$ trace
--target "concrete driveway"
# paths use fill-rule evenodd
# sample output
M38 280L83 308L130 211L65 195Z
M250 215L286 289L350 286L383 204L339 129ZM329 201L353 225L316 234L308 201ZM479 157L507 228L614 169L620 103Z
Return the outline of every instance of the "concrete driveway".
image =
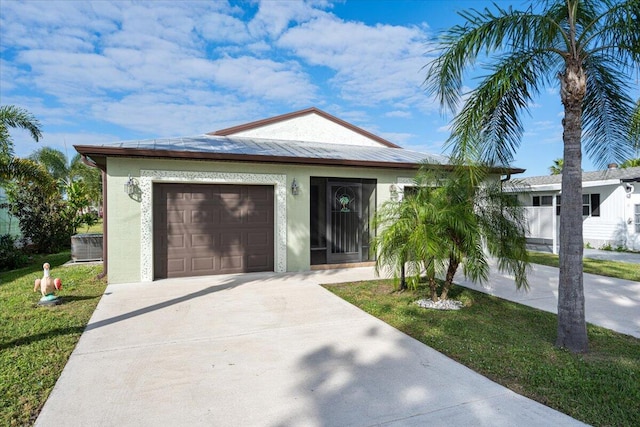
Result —
M409 337L324 290L317 284L373 278L372 268L292 274L269 273L221 276L108 286L105 293L35 425L42 426L324 426L514 426L583 425L572 418L511 392Z

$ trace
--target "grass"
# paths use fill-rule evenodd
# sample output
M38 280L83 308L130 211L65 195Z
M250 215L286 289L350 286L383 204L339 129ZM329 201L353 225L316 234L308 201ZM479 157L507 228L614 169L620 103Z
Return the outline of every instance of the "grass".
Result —
M26 268L0 273L0 425L7 426L32 425L59 376L105 289L106 281L94 279L102 270L102 266L84 266L60 267L71 258L68 251L58 254L35 257L32 264ZM36 307L41 294L33 292L34 280L42 276L42 265L45 261L50 263L52 276L61 278L63 287L59 294L65 300L62 305L51 307Z
M89 227L83 226L79 228L78 228L77 232L80 233L103 233L103 220L99 219L97 223Z
M635 281L640 281L640 267L636 264L612 261L585 258L583 261L583 271L587 273ZM529 251L530 262L555 267L559 267L559 256L553 254Z
M330 291L418 340L487 377L515 391L591 425L610 426L637 425L640 413L640 339L588 324L590 354L576 355L554 347L556 331L556 315L457 286L453 288L450 297L462 301L466 307L458 311L429 310L418 307L413 302L428 295L426 287L414 291L394 292L392 282L387 279L325 286Z

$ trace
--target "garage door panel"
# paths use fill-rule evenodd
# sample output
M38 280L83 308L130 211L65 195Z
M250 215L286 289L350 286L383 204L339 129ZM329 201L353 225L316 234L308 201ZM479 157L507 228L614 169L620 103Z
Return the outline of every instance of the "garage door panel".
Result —
M252 271L263 271L273 262L268 256L264 255L249 255L247 258L248 268Z
M221 259L221 270L235 270L241 268L243 264L243 255L237 255L235 256L223 256L219 259Z
M246 232L247 239L247 243L249 247L258 246L258 245L262 246L270 244L271 240L269 234L265 232Z
M190 211L190 224L202 224L213 223L215 222L215 218L212 211L208 211L196 210L195 209Z
M167 268L168 272L176 274L185 273L186 270L185 265L185 259L181 258L182 259L168 259L167 262Z
M185 223L185 214L184 210L177 211L173 210L175 211L168 211L167 214L167 222L170 224L181 223Z
M220 246L219 244L221 250L228 249L232 250L235 248L243 246L242 231L230 231L228 232L220 233Z
M196 274L203 271L208 272L215 269L215 261L213 257L201 257L199 258L192 258L191 263L191 270Z
M197 249L202 248L208 249L214 246L214 239L212 235L208 234L191 234L191 248Z
M273 271L274 263L274 202L272 186L262 186L186 184L154 184L154 277L180 277L253 271Z
M173 249L181 249L186 248L185 243L185 236L181 234L179 235L168 235L167 238L167 245Z

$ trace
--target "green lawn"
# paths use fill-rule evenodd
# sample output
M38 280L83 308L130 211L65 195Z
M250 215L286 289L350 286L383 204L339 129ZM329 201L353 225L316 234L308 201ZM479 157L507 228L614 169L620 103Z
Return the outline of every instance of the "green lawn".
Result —
M591 259L585 258L583 261L583 271L587 273L635 281L640 281L640 266L636 264L612 261ZM530 251L529 256L532 263L540 264L555 267L559 267L559 259L558 255L546 253Z
M588 329L591 351L585 355L574 355L554 347L556 331L556 316L548 313L461 287L455 287L450 294L452 299L463 301L466 307L458 311L429 310L418 307L413 302L428 295L427 287L414 291L394 292L392 282L387 279L325 286L330 291L407 334L487 377L515 391L591 425L610 426L628 426L637 425L640 415L640 340L589 324Z
M105 281L94 279L102 270L102 266L84 266L62 267L61 265L70 259L69 251L58 254L36 257L31 267L0 273L0 425L5 426L31 425L51 391L105 289ZM53 307L36 307L41 294L33 292L34 280L42 276L42 265L45 261L50 263L52 276L61 278L63 287L59 294L64 300L64 304Z

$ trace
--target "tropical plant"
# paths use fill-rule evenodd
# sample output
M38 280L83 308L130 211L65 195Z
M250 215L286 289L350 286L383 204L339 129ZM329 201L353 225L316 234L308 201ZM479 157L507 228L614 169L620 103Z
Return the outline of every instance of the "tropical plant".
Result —
M54 180L59 181L66 181L69 177L70 169L66 155L60 150L45 146L38 149L29 156L29 159L42 165L47 170Z
M13 156L13 152L14 143L9 132L9 128L21 128L27 130L35 141L39 141L42 135L40 122L30 113L25 109L12 105L5 106L0 106L0 160L6 161Z
M553 165L549 167L549 171L551 175L558 175L562 173L562 169L563 167L564 161L562 158L558 158L553 161Z
M376 271L389 271L396 277L405 270L410 284L417 284L423 273L427 279L432 301L445 300L457 271L461 266L465 276L474 281L485 282L489 275L488 255L497 258L499 270L513 273L517 288L527 287L526 269L527 263L524 211L515 197L503 191L500 181L488 179L476 186L468 173L439 175L424 168L416 177L414 189L400 201L387 201L376 214L375 222L380 231L373 241L377 254ZM440 287L437 279L443 280Z
M635 150L636 157L640 157L640 98L638 100L633 111L629 128L629 132L630 138Z
M30 113L26 110L12 105L0 106L0 184L4 181L8 180L14 177L26 177L30 176L36 179L41 179L40 171L33 163L24 161L14 157L14 145L13 140L9 131L10 128L19 128L27 130L35 141L39 141L42 136L40 124L38 120Z
M22 237L23 246L33 252L42 253L54 253L69 246L72 229L69 217L67 203L63 200L56 183L48 174L49 181L45 184L36 182L32 180L16 180L7 186L8 206L10 213L18 219Z
M615 1L611 0L545 0L534 4L522 11L494 6L494 10L471 10L460 13L466 23L455 26L443 33L438 57L429 64L425 82L428 92L437 96L442 107L451 112L457 111L463 92L463 73L479 59L489 66L489 72L470 93L466 93L464 105L454 118L448 143L453 157L461 163L468 161L483 162L498 166L511 165L524 132L520 113L527 111L532 100L546 87L557 84L564 109L563 127L564 163L562 178L563 204L560 219L560 269L559 276L557 346L566 348L573 352L588 352L588 342L585 317L582 260L583 251L581 173L582 149L602 167L611 162L621 162L631 150L628 133L633 103L629 95L630 76L640 60L640 32L637 27L640 14L640 0Z
M72 180L77 181L82 181L87 196L91 202L92 206L98 206L102 205L102 176L101 172L98 168L87 166L81 159L81 154L76 154L71 160L69 168L69 175Z
M620 164L620 167L623 168L640 167L640 158L635 158L633 159L628 159L624 161L624 162Z
M58 184L61 191L64 195L67 195L67 189L75 182L82 181L83 196L89 200L89 204L82 209L87 209L90 205L97 206L101 205L102 195L102 186L101 173L97 168L93 168L86 165L81 161L81 156L77 153L69 163L66 155L60 150L49 147L42 147L30 155L29 159L43 166Z

